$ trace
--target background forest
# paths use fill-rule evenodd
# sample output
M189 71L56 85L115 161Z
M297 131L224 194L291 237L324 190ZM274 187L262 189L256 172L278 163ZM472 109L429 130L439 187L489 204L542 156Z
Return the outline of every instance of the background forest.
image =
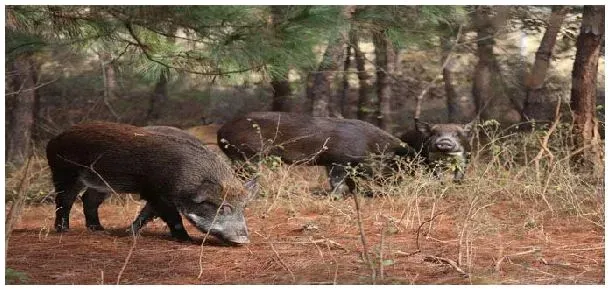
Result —
M119 283L459 283L555 283L604 284L604 95L605 83L604 6L284 6L264 5L256 6L5 6L5 142L7 219L7 249L12 227L17 227L7 259L7 281L43 283L104 283L104 273ZM327 187L323 172L310 168L272 167L262 169L261 197L251 205L248 222L256 233L247 262L228 254L231 249L174 249L189 266L175 269L175 274L130 271L126 264L163 264L145 255L131 257L136 242L120 236L118 248L100 250L86 275L47 255L49 247L62 252L71 244L74 256L89 257L88 250L75 247L85 233L77 232L61 244L48 232L48 217L54 216L50 205L37 206L53 199L44 150L47 141L74 124L97 119L139 125L167 125L198 131L253 111L280 111L365 120L397 136L414 127L414 118L431 123L466 123L477 119L479 132L466 184L440 184L421 177L426 173L405 177L401 184L389 179L381 189L391 197L364 201L357 214L349 200L335 201L312 195L312 188ZM252 276L209 272L209 276L192 275L191 269L204 270L201 260L204 250L211 260L226 260L252 272ZM120 199L102 211L111 227L126 225L139 204ZM143 235L138 243L140 251L174 246ZM306 234L313 223L317 243L291 236ZM99 239L116 244L116 237L91 237L91 243ZM278 251L269 243L283 241ZM33 266L26 258L44 262ZM165 232L159 224L150 231ZM329 277L311 274L326 271Z

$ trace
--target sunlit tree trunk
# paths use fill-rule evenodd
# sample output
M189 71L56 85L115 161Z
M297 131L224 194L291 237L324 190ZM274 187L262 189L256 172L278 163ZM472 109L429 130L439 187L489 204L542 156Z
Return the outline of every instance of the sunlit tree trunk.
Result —
M366 72L365 63L366 59L364 53L360 50L359 43L359 32L353 29L350 33L350 42L354 48L354 52L358 79L359 82L357 112L357 119L365 121L372 122L372 117L374 110L374 103L372 99L372 87L370 83L371 79L371 75Z
M471 94L460 96L456 90L457 82L454 76L454 72L456 68L456 63L455 56L451 56L446 65L442 71L445 92L446 96L449 121L455 123L466 123L472 121L476 114L476 109L475 102ZM453 47L453 43L447 38L443 38L442 48L443 52L443 59L442 63L445 63L447 57L450 57L451 48Z
M600 138L598 132L598 121L596 115L596 100L597 82L598 62L600 54L600 49L604 35L604 21L605 17L604 6L584 6L584 9L580 31L576 44L577 50L572 73L571 108L573 112L574 118L573 136L575 155L573 160L587 167L593 165L593 169L597 172L603 172L603 165L602 160L603 148L600 144Z
M103 76L104 80L104 97L110 100L116 98L118 90L118 85L115 68L112 62L112 57L111 53L104 51L97 53L101 63Z
M551 15L548 22L548 26L544 34L536 54L534 65L525 82L526 92L526 96L522 114L525 120L548 121L554 120L555 105L557 101L555 95L548 95L543 92L544 83L550 64L553 49L555 45L557 36L560 30L561 26L569 8L564 6L553 6Z

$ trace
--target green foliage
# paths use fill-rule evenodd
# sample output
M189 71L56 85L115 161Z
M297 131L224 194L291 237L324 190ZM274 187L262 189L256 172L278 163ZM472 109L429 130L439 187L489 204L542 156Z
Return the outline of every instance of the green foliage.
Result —
M466 14L466 9L462 6L369 6L358 10L354 19L355 24L360 30L370 34L376 31L384 31L396 48L418 47L431 47L438 44L436 35L440 32L441 36L448 33L454 35L459 25L464 24L467 19Z
M29 279L26 273L18 271L15 270L10 268L6 268L5 271L5 283L8 284L21 284L26 283L30 280Z

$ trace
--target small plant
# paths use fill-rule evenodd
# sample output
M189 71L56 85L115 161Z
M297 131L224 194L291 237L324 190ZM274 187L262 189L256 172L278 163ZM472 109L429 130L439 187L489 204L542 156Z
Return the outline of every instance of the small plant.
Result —
M26 273L15 270L11 268L6 268L5 271L5 283L8 284L22 284L26 283L30 280L29 279Z

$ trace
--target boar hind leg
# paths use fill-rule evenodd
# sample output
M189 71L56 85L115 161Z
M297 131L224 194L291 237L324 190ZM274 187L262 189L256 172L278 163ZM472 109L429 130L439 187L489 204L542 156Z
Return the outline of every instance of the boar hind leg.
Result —
M72 171L68 170L55 170L51 172L56 194L55 202L56 206L56 211L55 228L57 232L63 232L69 230L69 217L72 206L79 192L84 186L78 179L78 173L76 170Z
M128 228L127 232L133 235L137 234L143 226L144 226L155 218L157 217L156 213L152 206L150 202L147 202L144 208L143 207L139 214L133 222L129 229Z
M170 230L172 237L182 241L186 241L191 240L183 225L181 216L176 208L173 203L163 198L161 198L157 195L158 196L148 197L147 201L150 203L153 210L168 226Z
M104 230L100 222L98 213L98 209L102 202L103 202L107 195L106 193L100 192L92 188L88 188L85 192L82 197L84 216L85 214L86 225L89 230L95 231L99 231Z

